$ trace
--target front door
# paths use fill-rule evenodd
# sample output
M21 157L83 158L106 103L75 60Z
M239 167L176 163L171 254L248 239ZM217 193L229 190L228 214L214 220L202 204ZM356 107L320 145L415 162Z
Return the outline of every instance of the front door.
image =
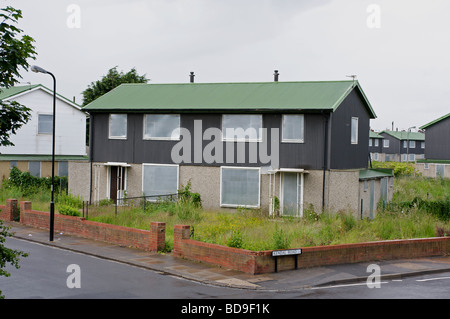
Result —
M280 205L281 209L281 214L284 216L290 216L301 217L303 214L303 173L291 173L283 172L281 176L282 181L281 184L281 201Z
M126 168L121 166L110 166L110 189L109 196L116 204L117 200L119 205L122 201L125 195L126 185Z

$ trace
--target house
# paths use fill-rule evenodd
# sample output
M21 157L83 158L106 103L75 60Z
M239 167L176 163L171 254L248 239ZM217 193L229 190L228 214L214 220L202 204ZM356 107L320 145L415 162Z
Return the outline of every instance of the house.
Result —
M423 159L425 151L425 134L421 132L393 131L382 131L379 135L383 136L382 150L384 161L410 162L414 162L419 159Z
M35 177L51 177L52 157L52 132L53 110L53 91L40 84L33 85L17 86L6 89L1 89L0 99L4 101L15 101L31 109L31 119L19 129L10 139L14 146L0 146L0 179L8 178L10 169L15 166L22 171L27 171ZM55 132L56 136L55 149L55 175L68 176L68 162L72 160L87 159L86 144L86 115L77 104L58 94L56 94L56 121Z
M384 161L385 157L384 158L385 154L382 152L383 142L383 136L382 136L378 133L371 131L369 133L369 147L370 159L373 161Z
M128 198L145 195L148 200L156 200L160 196L177 193L179 187L191 182L192 191L200 193L204 209L248 207L285 215L302 216L304 208L313 208L317 211L328 210L332 211L349 210L359 215L361 210L360 185L365 182L360 177L361 171L366 172L368 165L369 122L375 114L358 81L288 82L275 82L238 83L193 83L169 84L123 84L86 106L84 110L90 114L90 163L76 163L70 173L76 175L77 179L69 177L69 191L93 202L107 199L120 200L125 193ZM372 171L374 180L387 177L377 175L378 171Z
M450 177L450 113L420 127L426 134L425 141L427 146L425 150L425 160L419 161L416 165L416 169L420 171L424 176L431 177Z

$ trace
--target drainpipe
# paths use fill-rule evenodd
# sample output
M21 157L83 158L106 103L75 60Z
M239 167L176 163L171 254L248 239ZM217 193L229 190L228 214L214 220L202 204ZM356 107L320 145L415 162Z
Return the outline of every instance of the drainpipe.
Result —
M89 204L93 205L92 204L92 181L93 161L93 128L92 130L93 124L93 118L92 114L89 114L89 148L90 172L90 186L89 191L90 189L89 200Z
M322 213L325 209L325 190L326 178L325 180L326 171L328 164L328 131L330 113L324 113L322 110L322 115L324 119L324 147L323 154L324 152L323 163L323 179L322 200Z

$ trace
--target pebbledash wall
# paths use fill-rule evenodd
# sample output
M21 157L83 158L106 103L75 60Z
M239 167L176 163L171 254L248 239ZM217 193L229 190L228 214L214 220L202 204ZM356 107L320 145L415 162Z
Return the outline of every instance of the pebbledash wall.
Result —
M326 171L326 181L325 190L323 194L323 170L307 170L304 175L303 207L308 208L311 204L316 211L321 211L323 196L325 197L325 207L330 211L346 210L357 215L360 211L360 190L359 169L348 169L342 170L335 169ZM108 167L103 163L95 162L91 164L87 161L69 162L69 192L74 195L79 196L84 200L97 203L101 200L109 198L108 193ZM220 167L203 166L179 165L179 187L191 182L191 190L201 194L203 208L213 210L223 209L220 204ZM264 211L268 211L270 204L270 189L274 190L273 195L280 198L280 172L271 177L265 173L261 173L260 188L260 208ZM128 197L138 197L143 195L142 176L142 164L128 164L126 176L126 189Z
M326 246L308 247L302 248L302 254L296 257L292 256L279 257L277 264L278 271L294 269L296 264L294 258L298 258L298 268L306 268L334 264L341 264L393 259L426 257L448 255L450 251L450 237L403 240L396 240ZM201 242L190 239L190 225L174 225L174 247L173 254L178 257L207 263L252 274L270 273L275 271L275 260L272 256L272 251L251 251ZM165 248L165 223L152 222L149 230L140 230L88 221L83 218L55 214L55 230L83 237L125 246L129 246L148 251L158 251ZM49 213L32 210L31 202L20 202L20 223L31 226L48 229L49 221ZM8 199L5 206L0 206L0 219L10 221L17 220L19 216L17 212L17 199Z

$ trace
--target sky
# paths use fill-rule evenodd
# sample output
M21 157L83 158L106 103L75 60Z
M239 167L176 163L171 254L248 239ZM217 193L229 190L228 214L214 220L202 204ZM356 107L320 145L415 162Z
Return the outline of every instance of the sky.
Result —
M17 26L35 40L37 59L28 61L53 73L57 79L57 92L81 104L83 91L93 82L100 79L112 68L125 72L134 67L140 75L146 75L150 83L188 83L190 72L195 72L197 83L225 82L272 82L274 70L280 71L280 81L312 81L349 80L355 74L378 117L371 121L371 129L378 131L392 128L402 130L423 125L450 112L449 92L450 52L450 0L192 0L0 0L1 7L9 5L22 10L23 17ZM52 89L53 83L50 76L23 70L21 83L40 83Z

